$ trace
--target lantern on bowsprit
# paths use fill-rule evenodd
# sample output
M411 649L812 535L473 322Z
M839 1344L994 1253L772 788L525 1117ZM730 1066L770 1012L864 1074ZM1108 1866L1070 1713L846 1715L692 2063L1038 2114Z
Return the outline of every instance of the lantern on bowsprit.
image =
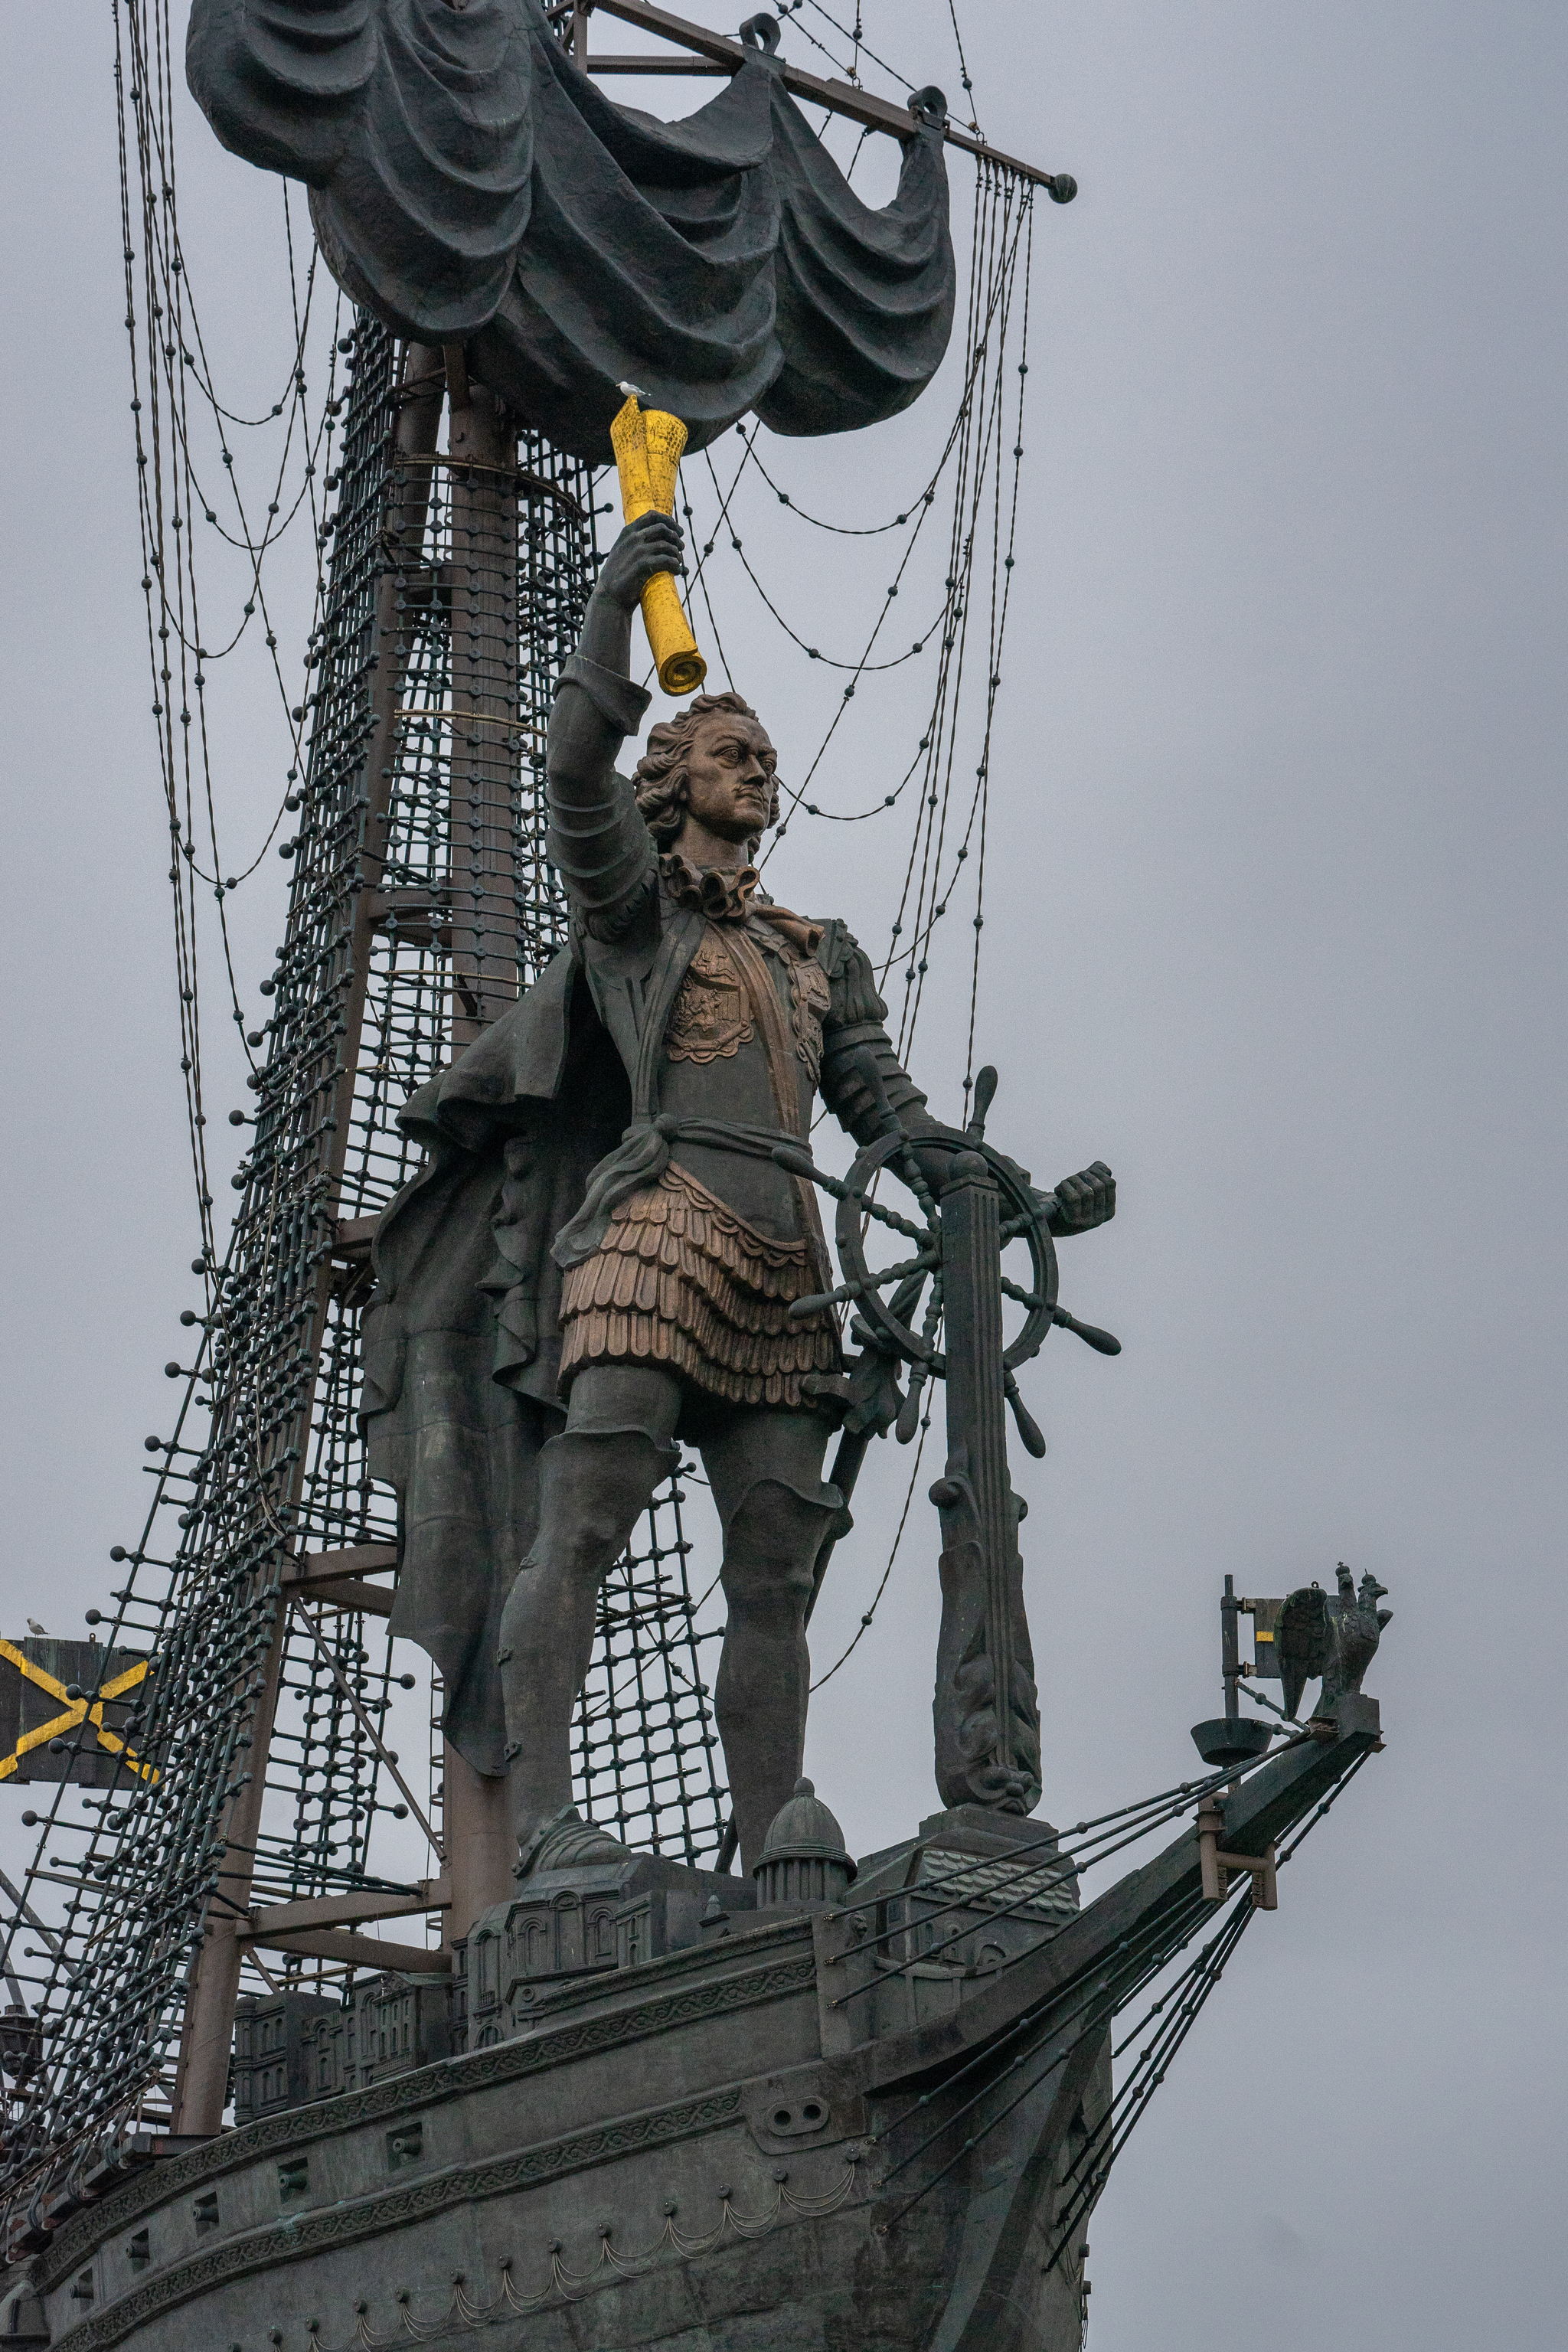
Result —
M1236 1596L1233 1578L1226 1576L1222 1599L1222 1671L1226 1714L1194 1726L1192 1736L1205 1761L1217 1769L1249 1763L1267 1751L1276 1733L1296 1729L1299 1709L1308 1684L1321 1677L1322 1685L1313 1718L1331 1721L1341 1700L1360 1697L1362 1679L1393 1613L1377 1606L1387 1591L1369 1570L1357 1585L1347 1564L1340 1562L1333 1595L1315 1582L1281 1598ZM1240 1715L1240 1685L1247 1679L1281 1683L1283 1706L1258 1695L1277 1714L1275 1723ZM1245 1662L1240 1654L1239 1620L1245 1615L1253 1620L1254 1658Z

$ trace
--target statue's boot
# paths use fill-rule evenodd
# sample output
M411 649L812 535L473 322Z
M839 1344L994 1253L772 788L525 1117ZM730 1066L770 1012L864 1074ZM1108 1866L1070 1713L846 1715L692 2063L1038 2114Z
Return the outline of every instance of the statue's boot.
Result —
M580 1433L568 1429L542 1448L540 1515L537 1533L502 1610L499 1654L508 1733L507 1753L514 1826L521 1848L572 1807L571 1732L575 1706L591 1659L598 1589L657 1486L677 1466L679 1450L637 1428Z
M722 1580L730 1613L715 1689L715 1705L744 1869L754 1866L773 1819L794 1790L801 1773L810 1675L804 1620L812 1595L816 1560L844 1507L836 1488L820 1484L809 1494L777 1478L763 1478L746 1487L725 1525Z

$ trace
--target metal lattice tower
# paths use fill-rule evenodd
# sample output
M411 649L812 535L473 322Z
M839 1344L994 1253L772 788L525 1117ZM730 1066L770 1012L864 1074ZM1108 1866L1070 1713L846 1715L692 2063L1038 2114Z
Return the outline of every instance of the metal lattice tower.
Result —
M216 2130L226 2101L233 2007L242 1984L341 1983L364 1958L257 1950L236 1936L252 1905L354 1894L413 1898L410 1816L439 1849L479 1779L447 1750L442 1787L416 1769L430 1696L368 1633L389 1601L366 1580L395 1564L395 1498L369 1480L357 1426L358 1327L374 1218L412 1171L416 1155L395 1124L405 1099L535 977L565 936L562 897L543 856L543 744L553 683L577 634L596 561L589 470L501 415L479 386L455 385L446 451L437 448L448 388L438 352L401 345L363 314L354 331L324 615L311 646L311 726L284 944L279 954L237 1218L224 1265L205 1265L207 1303L172 1433L148 1441L155 1486L143 1536L128 1561L105 1651L143 1650L153 1664L129 1717L115 1785L78 1817L60 1787L5 1937L13 2011L0 2045L9 2110L0 2181L18 2252L70 2177L128 2120ZM581 1801L620 1836L695 1862L721 1847L727 1811L706 1693L679 1486L672 1483L606 1587L575 1748ZM460 1898L448 1915L448 1937L467 1929Z

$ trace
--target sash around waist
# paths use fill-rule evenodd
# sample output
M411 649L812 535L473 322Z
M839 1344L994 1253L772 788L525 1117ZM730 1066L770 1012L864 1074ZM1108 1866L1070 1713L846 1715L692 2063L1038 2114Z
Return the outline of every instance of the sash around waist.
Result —
M803 1150L802 1139L781 1129L761 1128L723 1120L661 1114L650 1120L631 1124L619 1144L591 1173L581 1209L557 1234L550 1253L558 1265L566 1270L591 1256L603 1242L614 1211L639 1189L657 1182L669 1164L674 1145L682 1140L752 1158L768 1159L781 1143Z

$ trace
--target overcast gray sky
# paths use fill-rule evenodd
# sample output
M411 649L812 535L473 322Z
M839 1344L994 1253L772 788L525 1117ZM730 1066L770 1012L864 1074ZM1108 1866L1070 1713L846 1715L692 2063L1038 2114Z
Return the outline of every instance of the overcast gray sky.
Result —
M1385 1752L1292 1865L1115 2174L1091 2230L1094 2352L1556 2352L1567 2291L1563 2035L1563 15L1560 7L1105 0L1087 9L973 0L959 9L985 131L999 145L1073 171L1082 194L1066 211L1042 205L1038 226L1019 597L1001 702L981 1020L982 1052L1002 1066L994 1133L1047 1181L1100 1153L1121 1179L1121 1211L1067 1252L1062 1296L1126 1351L1114 1364L1053 1339L1026 1385L1052 1451L1017 1466L1047 1727L1045 1811L1068 1822L1163 1783L1190 1767L1187 1726L1217 1706L1215 1601L1221 1577L1276 1593L1336 1562L1382 1577L1396 1612L1371 1678L1390 1733ZM137 580L106 6L68 1L0 17L0 172L11 357L4 374L4 1629L75 1630L143 1507L141 1438L164 1417L194 1239L176 1068L166 881ZM818 1704L809 1768L863 1852L932 1806L928 1766L935 1528L919 1521L858 1664ZM224 379L258 401L286 366L279 184L223 156L189 120L181 159L187 245ZM769 451L781 479L818 511L879 520L915 482L951 408L945 381L897 424L844 446L796 444ZM883 932L900 835L797 828L769 871L779 897ZM741 573L715 570L714 591L738 678L770 720L787 774L827 706L813 675L767 622ZM880 595L883 566L753 509L782 607L846 641ZM236 838L260 840L286 761L276 705L237 683L220 710L220 793ZM947 10L937 0L865 0L867 37L915 79L958 89ZM858 1622L900 1465L879 1465L816 1626L827 1658ZM937 1108L955 1109L964 1034L961 947L952 942L913 1058ZM893 685L859 707L829 783L847 803L910 736ZM236 912L247 988L280 937L284 869L268 857Z

